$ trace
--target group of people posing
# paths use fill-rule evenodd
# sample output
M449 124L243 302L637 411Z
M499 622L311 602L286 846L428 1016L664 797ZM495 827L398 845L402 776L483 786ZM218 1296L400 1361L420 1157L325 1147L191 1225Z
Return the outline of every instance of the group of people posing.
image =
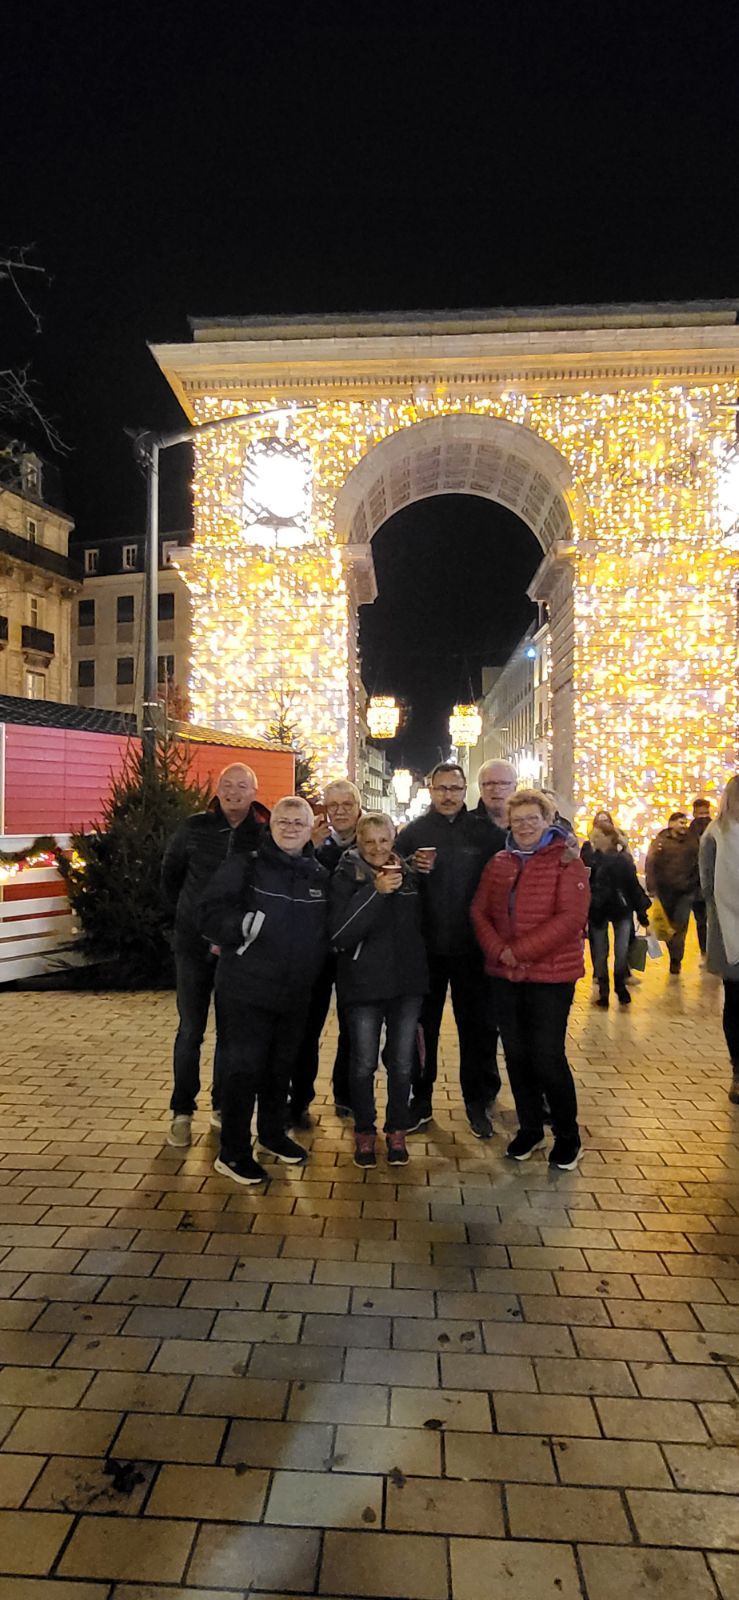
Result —
M500 1036L520 1126L506 1153L521 1162L545 1145L545 1125L552 1124L551 1166L572 1171L582 1155L575 1087L565 1048L567 1022L589 932L600 1003L608 1004L608 928L613 926L616 995L628 1004L628 954L634 915L646 924L650 901L622 836L608 813L599 813L581 854L571 826L545 792L518 788L511 764L493 760L480 769L477 809L467 810L465 772L454 762L441 762L430 775L430 809L399 832L384 813L362 814L358 789L345 778L329 783L318 815L300 796L286 796L269 812L256 800L256 775L241 763L223 770L211 808L184 821L167 845L162 888L173 911L179 1026L175 1043L170 1145L188 1147L200 1084L200 1052L213 992L217 1027L210 1124L221 1132L216 1170L242 1184L263 1183L268 1175L253 1153L252 1122L256 1103L257 1146L287 1164L303 1163L308 1154L291 1133L310 1128L320 1042L335 987L339 1028L332 1083L336 1112L354 1119L356 1165L376 1165L375 1079L380 1058L387 1070L386 1151L391 1166L408 1162L407 1135L432 1122L442 1015L449 990L458 1037L460 1084L470 1131L481 1140L493 1136L490 1109L501 1086L496 1047ZM725 1027L739 1095L739 844L718 846L717 832L739 826L738 778L702 845L710 963L714 880L736 863L736 930L720 928L726 982ZM649 849L647 881L659 894L672 926L671 970L679 970L688 916L701 896L697 870L684 881L676 869L697 833L679 813Z

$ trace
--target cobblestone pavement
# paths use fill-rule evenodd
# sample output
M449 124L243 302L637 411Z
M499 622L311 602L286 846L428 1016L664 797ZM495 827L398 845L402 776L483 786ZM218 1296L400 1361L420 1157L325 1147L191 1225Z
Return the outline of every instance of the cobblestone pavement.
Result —
M276 1168L266 1196L236 1190L212 1171L215 1142L201 1108L193 1150L180 1155L165 1146L173 997L3 993L0 1089L0 1572L0 1600L207 1600L296 1595L397 1597L401 1600L643 1600L738 1600L739 1581L739 1111L729 1106L717 984L692 961L679 981L655 964L637 986L630 1011L593 1010L589 982L579 985L572 1039L588 1151L579 1173L550 1175L542 1156L515 1168L502 1155L514 1119L506 1090L490 1145L469 1134L455 1081L453 1035L448 1021L438 1122L427 1137L414 1136L409 1168L361 1173L351 1163L350 1134L322 1093L306 1171Z

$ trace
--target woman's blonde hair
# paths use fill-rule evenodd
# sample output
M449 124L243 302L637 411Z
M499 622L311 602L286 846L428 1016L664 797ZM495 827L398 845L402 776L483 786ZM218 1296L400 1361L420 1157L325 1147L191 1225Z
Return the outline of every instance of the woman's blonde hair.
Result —
M729 821L739 821L739 774L735 774L727 783L721 795L717 810L716 820L721 828L725 829Z
M394 839L396 832L395 822L388 814L380 812L364 812L357 823L356 834L357 840L361 839L369 828L383 827L389 831Z
M555 808L552 802L542 791L534 789L519 789L509 798L507 807L509 824L514 811L525 806L537 806L545 822L551 824L554 820Z

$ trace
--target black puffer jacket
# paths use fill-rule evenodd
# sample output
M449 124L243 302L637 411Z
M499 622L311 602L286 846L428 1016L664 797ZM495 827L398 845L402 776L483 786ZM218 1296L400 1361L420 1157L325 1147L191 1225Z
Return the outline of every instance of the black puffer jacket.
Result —
M432 809L400 831L397 841L397 852L406 859L419 848L436 847L437 855L432 873L420 876L425 935L429 952L437 956L464 956L469 953L477 960L479 953L470 919L471 904L486 862L505 847L506 835L503 830L463 809L451 820Z
M406 862L402 862L403 880L400 889L389 894L378 894L373 870L356 849L345 853L331 881L329 892L329 929L331 940L337 951L337 997L340 1005L384 1001L407 995L421 995L427 993L429 978L423 934L418 876Z
M174 950L203 950L203 944L197 928L197 906L204 889L215 872L228 855L254 852L259 844L269 820L270 812L258 802L253 802L243 822L232 829L216 799L207 811L194 814L178 827L167 845L162 866L161 884L164 897L174 916Z
M216 977L216 991L227 999L232 992L242 1000L269 1011L284 1012L306 1004L328 951L327 901L328 873L316 860L312 845L307 845L301 855L293 856L279 849L268 833L255 854L231 854L214 875L203 894L198 909L198 924L202 937L221 950Z
M590 869L590 882L591 898L589 926L601 928L610 921L620 921L635 915L645 925L651 901L639 882L633 858L628 851L615 849L606 851L594 850L590 845L589 858L586 862L584 846L581 855Z

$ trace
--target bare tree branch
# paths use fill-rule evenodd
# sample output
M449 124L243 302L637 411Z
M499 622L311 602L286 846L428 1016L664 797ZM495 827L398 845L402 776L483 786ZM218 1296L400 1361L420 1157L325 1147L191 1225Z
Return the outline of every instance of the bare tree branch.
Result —
M16 427L25 423L40 429L50 447L57 453L66 454L69 448L58 431L54 421L42 408L39 389L30 375L30 369L27 365L0 367L0 425ZM31 259L35 246L31 244L12 248L0 256L0 285L9 285L30 320L35 334L41 334L43 320L32 304L26 291L26 274L36 274L36 280L48 284L50 280L44 268ZM2 452L6 461L15 459L16 440L9 451Z

